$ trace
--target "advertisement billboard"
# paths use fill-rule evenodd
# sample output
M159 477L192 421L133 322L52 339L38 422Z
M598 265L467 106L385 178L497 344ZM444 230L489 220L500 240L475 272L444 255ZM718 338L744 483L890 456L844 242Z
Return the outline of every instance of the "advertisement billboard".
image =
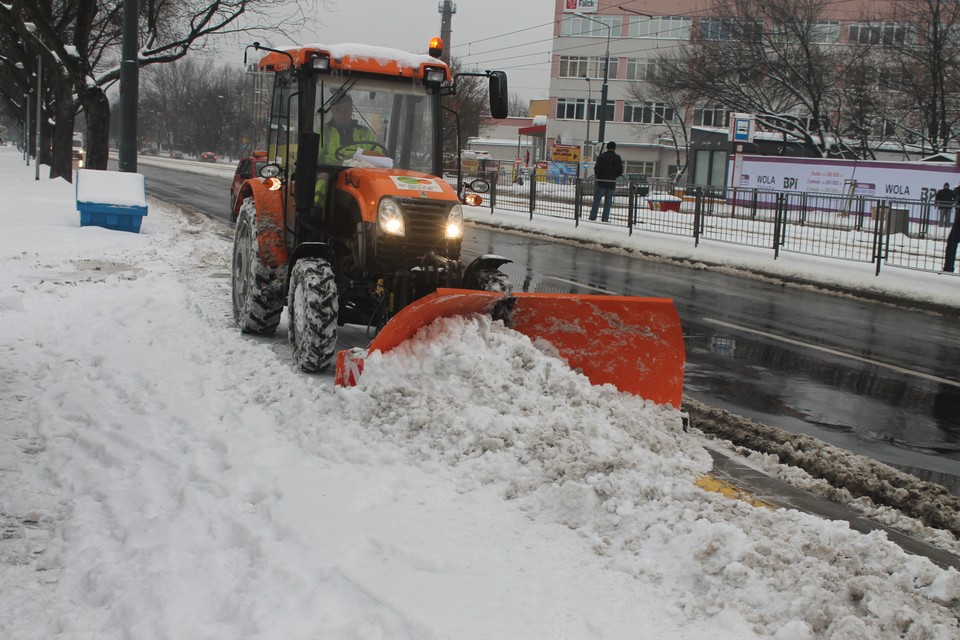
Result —
M551 149L551 154L550 159L557 162L565 162L580 163L580 158L581 150L579 146L555 144Z
M911 163L773 157L744 155L738 169L732 161L729 166L729 185L733 188L760 189L793 192L807 192L842 195L861 195L869 198L932 201L936 191L946 183L953 187L960 183L960 171L957 167Z

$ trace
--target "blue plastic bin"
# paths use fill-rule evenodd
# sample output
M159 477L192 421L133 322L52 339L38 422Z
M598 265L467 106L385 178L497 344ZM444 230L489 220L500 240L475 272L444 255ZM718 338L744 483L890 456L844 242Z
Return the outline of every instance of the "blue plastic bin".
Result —
M114 230L139 233L143 217L147 215L145 195L145 180L142 174L81 169L77 171L76 186L76 207L80 214L81 226L98 226Z
M139 233L143 217L147 215L147 207L111 205L102 203L85 203L77 202L77 208L80 213L81 226L98 226L114 230L127 231Z

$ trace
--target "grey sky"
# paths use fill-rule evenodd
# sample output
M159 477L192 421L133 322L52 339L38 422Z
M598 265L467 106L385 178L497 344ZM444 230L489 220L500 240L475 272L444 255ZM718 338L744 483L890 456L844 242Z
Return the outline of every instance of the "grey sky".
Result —
M548 91L554 0L456 0L457 11L452 20L452 55L480 69L501 69L508 73L510 91L526 99L547 98ZM321 18L322 25L316 32L301 34L299 43L318 42L328 43L353 42L384 46L425 53L430 38L440 35L441 15L438 11L439 0L333 0L334 7L328 16ZM275 45L289 44L277 41Z

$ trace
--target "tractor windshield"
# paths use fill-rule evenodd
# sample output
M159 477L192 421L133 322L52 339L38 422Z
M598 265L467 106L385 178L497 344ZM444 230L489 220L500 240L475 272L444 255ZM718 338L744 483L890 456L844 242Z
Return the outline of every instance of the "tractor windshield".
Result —
M435 96L429 94L422 85L406 82L349 78L327 78L319 80L316 93L318 105L315 120L315 129L321 136L319 164L326 165L367 166L404 169L433 173L435 165L435 141L438 135L435 118Z

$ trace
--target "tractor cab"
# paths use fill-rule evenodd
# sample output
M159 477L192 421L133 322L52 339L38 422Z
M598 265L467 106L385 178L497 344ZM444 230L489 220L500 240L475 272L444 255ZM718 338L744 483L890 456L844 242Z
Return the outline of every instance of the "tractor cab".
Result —
M267 50L258 67L275 75L268 134L268 156L278 179L285 185L284 224L288 252L296 251L304 244L319 243L339 254L352 254L351 267L375 278L412 268L423 254L459 261L462 213L459 206L461 189L454 189L442 179L443 138L442 97L457 91L449 67L436 57L356 44L316 45L287 49L254 48ZM492 115L506 117L506 76L501 72L477 73L490 79ZM431 52L439 55L439 45L431 44ZM433 233L437 228L445 230L439 237Z

